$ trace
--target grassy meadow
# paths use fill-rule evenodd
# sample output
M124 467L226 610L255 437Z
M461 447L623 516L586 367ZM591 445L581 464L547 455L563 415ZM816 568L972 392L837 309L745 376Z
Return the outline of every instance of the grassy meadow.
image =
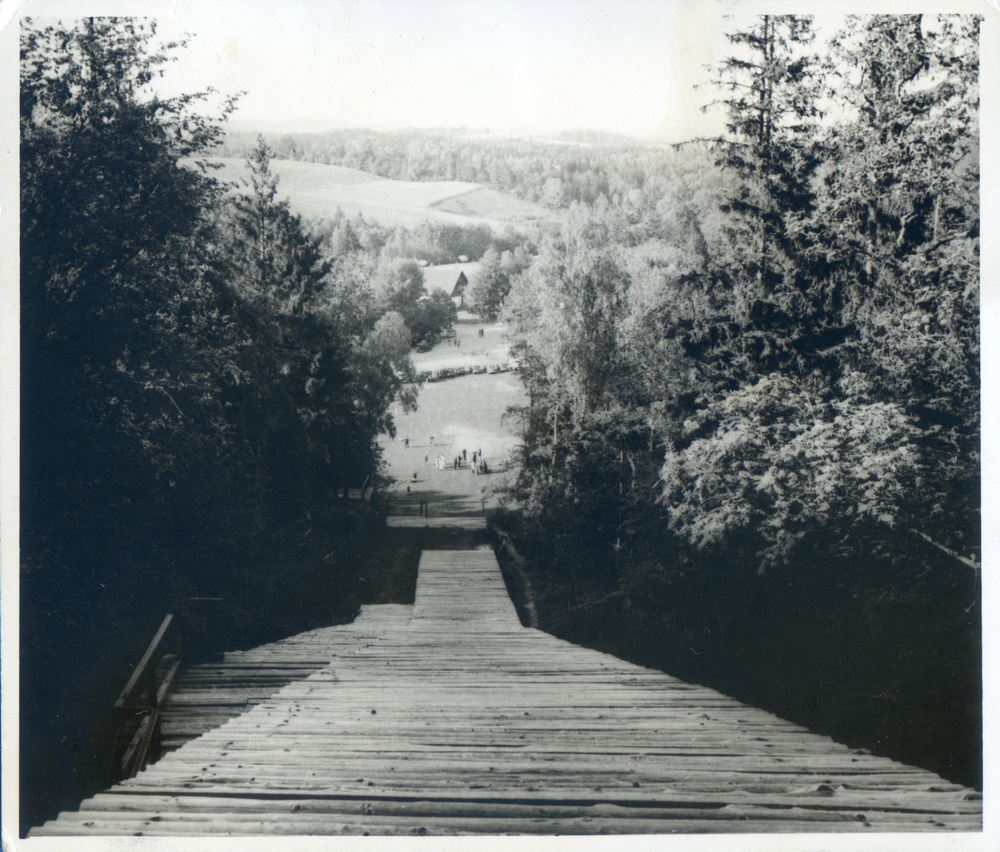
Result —
M486 499L487 510L497 504L491 493L514 472L507 470L507 463L520 439L517 422L503 422L508 406L524 405L526 395L516 372L473 374L426 384L421 387L416 412L404 413L398 405L394 411L397 434L395 440L386 435L380 439L389 476L396 480L390 491L397 510L412 503L413 514L417 514L420 500L439 503L447 499L455 512L473 511ZM501 361L506 358L507 347L502 326L467 320L455 324L460 347L444 340L427 353L415 353L413 359L418 370L436 369L442 366L479 365ZM490 468L489 475L473 476L469 466L473 452L481 450ZM452 462L465 449L467 458L464 466L456 471ZM446 460L445 470L439 470L434 462L440 453ZM482 339L477 335L481 327L484 332Z
M520 200L477 184L457 181L404 181L387 179L362 171L339 166L284 160L271 160L271 169L279 178L278 193L280 198L288 198L293 212L303 216L320 219L333 217L338 209L352 219L360 213L368 220L374 220L385 226L414 228L426 221L458 225L487 224L499 231L510 225L515 228L558 221L558 214L546 208ZM246 174L244 161L237 158L204 158L208 162L222 165L215 174L222 180L239 182Z

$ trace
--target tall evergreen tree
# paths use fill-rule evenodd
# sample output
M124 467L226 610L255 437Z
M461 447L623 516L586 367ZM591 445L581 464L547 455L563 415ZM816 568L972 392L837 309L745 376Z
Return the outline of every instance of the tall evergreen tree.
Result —
M332 266L321 250L322 238L309 234L300 217L291 212L288 201L277 198L278 177L271 170L270 163L273 153L261 135L246 159L248 176L242 182L249 192L237 198L228 209L232 231L231 251L242 257L233 269L238 275L246 298L262 300L283 314L302 315L311 307L324 285L324 279Z
M812 312L796 244L796 220L807 214L813 203L811 180L817 163L813 143L818 111L819 82L815 74L816 60L805 52L813 40L812 17L795 15L760 15L746 28L727 35L737 52L709 70L713 73L712 83L724 96L703 108L722 106L726 111L728 136L715 141L716 163L729 176L730 184L721 207L729 216L728 255L716 265L724 290L718 295L737 328L734 343L742 377L748 379L796 354L794 341L801 333L801 320Z

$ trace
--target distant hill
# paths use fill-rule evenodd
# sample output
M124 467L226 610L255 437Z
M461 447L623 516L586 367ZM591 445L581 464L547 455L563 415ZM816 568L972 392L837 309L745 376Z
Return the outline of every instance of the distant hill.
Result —
M330 131L347 129L349 125L341 121L332 120L304 119L280 120L231 120L227 122L227 129L233 131L271 133L320 133Z
M463 225L487 224L499 232L508 226L520 229L535 224L557 223L559 219L555 212L544 207L517 199L478 184L458 181L401 181L379 177L368 172L337 166L286 160L271 160L271 169L279 178L279 197L288 199L292 210L304 217L320 219L333 217L339 207L349 218L360 214L385 226L414 227L425 221ZM223 168L213 173L221 179L237 182L247 174L244 160L233 158L203 158L210 162L222 163Z
M565 143L588 145L620 145L625 146L637 144L637 139L624 134L595 130L573 130L560 132L549 136L553 141Z

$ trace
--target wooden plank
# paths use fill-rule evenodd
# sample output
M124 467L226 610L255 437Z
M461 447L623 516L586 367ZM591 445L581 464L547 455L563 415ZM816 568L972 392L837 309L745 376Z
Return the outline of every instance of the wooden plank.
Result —
M682 805L705 807L723 807L741 802L758 807L809 807L830 810L876 810L884 815L898 810L902 816L939 813L979 817L971 803L951 800L952 811L944 811L939 796L927 793L902 796L891 791L865 795L841 795L839 791L829 797L796 796L777 794L751 794L741 791L726 791L726 797L686 794L644 799L620 795L574 802L564 796L542 793L531 796L529 801L510 796L476 796L472 790L460 800L453 798L378 798L371 796L347 796L323 798L286 798L268 801L271 807L281 806L287 810L332 813L357 810L360 802L383 812L395 811L451 813L481 807L537 808L548 807L629 808L631 814L643 809L660 811ZM268 803L262 798L241 797L102 794L82 803L80 812L84 814L94 811L113 813L151 812L158 813L199 811L210 812L258 811Z

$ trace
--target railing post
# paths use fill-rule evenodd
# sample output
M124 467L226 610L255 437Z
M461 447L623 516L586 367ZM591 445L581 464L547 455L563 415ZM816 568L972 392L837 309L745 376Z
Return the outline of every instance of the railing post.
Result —
M168 612L114 706L116 710L123 711L123 720L126 736L130 733L134 716L139 715L143 716L121 760L121 773L127 777L134 776L142 767L150 752L153 739L157 731L159 718L160 690L156 677L156 668L163 655L161 648L164 638L174 620L174 615ZM168 686L164 683L164 695Z

